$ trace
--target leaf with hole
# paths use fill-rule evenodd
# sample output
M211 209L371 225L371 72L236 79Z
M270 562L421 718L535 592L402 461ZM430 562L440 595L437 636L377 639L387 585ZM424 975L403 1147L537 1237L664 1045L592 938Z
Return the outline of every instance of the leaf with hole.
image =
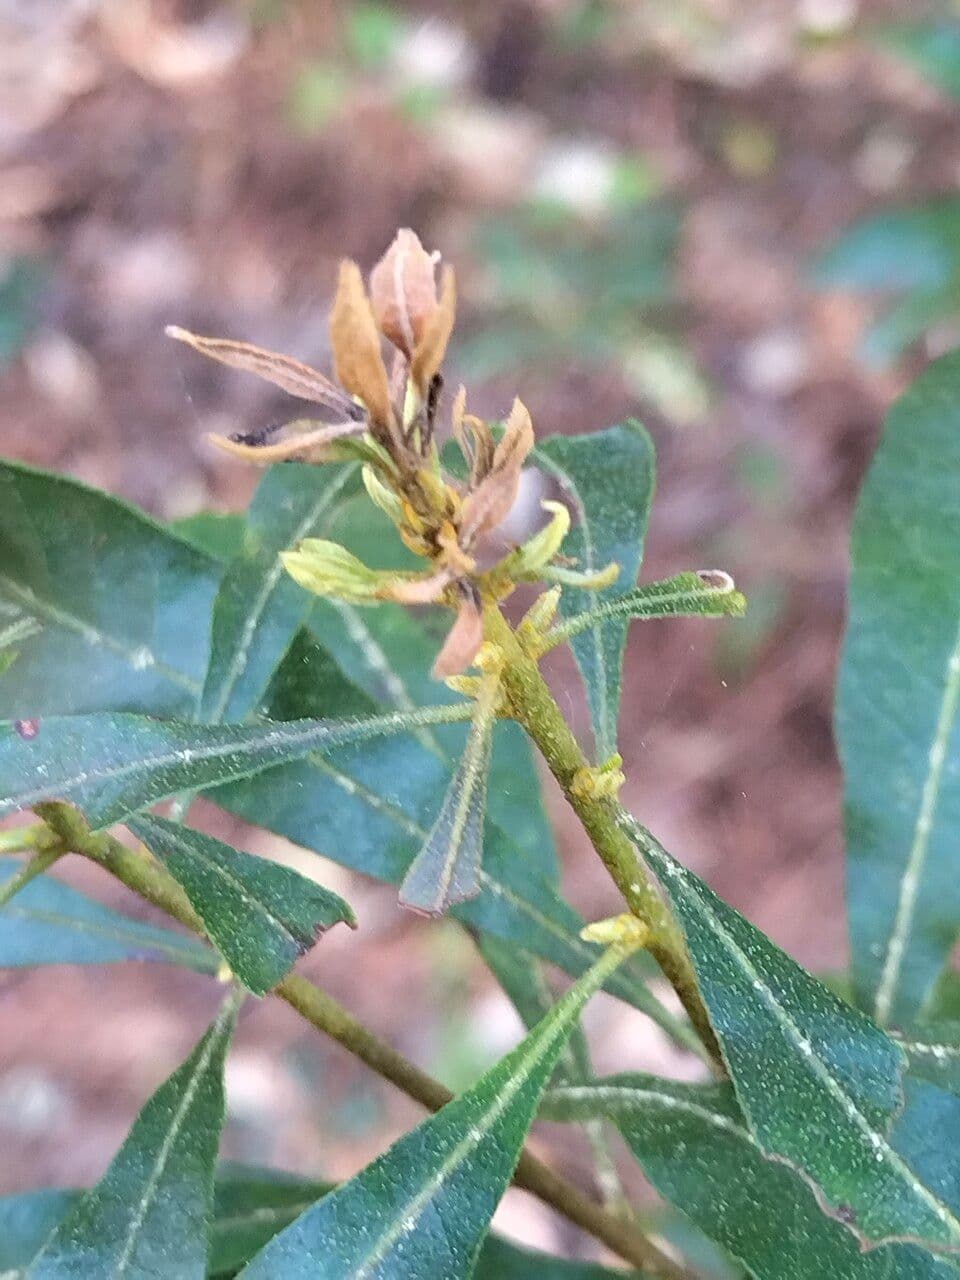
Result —
M58 964L96 964L135 960L153 960L177 964L205 973L215 973L219 962L214 952L193 938L122 916L53 877L44 875L25 886L11 901L0 909L0 968L16 968ZM0 862L0 887L20 869L21 863L5 859Z
M217 1018L188 1059L178 1068L147 1102L102 1180L88 1191L53 1232L27 1270L27 1280L75 1280L88 1276L150 1276L152 1280L203 1280L209 1251L208 1224L212 1208L214 1171L224 1116L223 1065L238 1010L238 998L232 995L225 1001Z
M493 1213L510 1180L543 1091L580 1009L619 963L619 954L611 948L514 1051L482 1076L475 1086L419 1125L355 1177L319 1202L267 1245L241 1273L245 1280L309 1277L313 1280L370 1277L464 1280L472 1274Z
M818 982L668 854L638 823L624 815L620 822L659 879L683 929L701 991L748 1125L765 1154L787 1161L819 1189L826 1211L842 1219L865 1245L906 1239L949 1251L960 1250L960 1223L956 1195L929 1181L890 1142L890 1131L903 1102L904 1051L870 1020Z
M644 427L633 421L588 435L550 438L539 443L532 458L548 476L556 480L573 508L575 523L562 546L563 554L577 558L577 571L595 573L614 561L621 568L615 586L589 593L567 589L561 598L560 615L564 619L607 601L635 584L642 560L644 539L654 485L655 467L654 447ZM616 749L623 658L629 622L622 617L602 618L571 642L587 688L598 761L608 758Z
M254 994L263 995L277 985L297 960L311 948L326 929L341 921L355 928L354 912L342 898L285 866L240 851L216 839L178 824L148 814L128 819L127 826L161 860L186 893L210 937L236 977Z
M855 997L882 1023L908 1027L929 1002L960 930L960 881L956 873L956 834L960 824L960 518L960 353L936 361L892 409L858 503L853 532L849 617L836 699L838 740L844 770L847 882Z

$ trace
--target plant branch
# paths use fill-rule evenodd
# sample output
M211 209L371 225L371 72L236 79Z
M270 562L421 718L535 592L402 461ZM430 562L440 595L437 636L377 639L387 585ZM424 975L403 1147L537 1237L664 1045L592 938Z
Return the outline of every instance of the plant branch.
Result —
M35 853L13 876L0 886L0 909L6 906L10 900L35 878L43 873L61 857L65 851L58 841L58 845L48 850Z
M0 832L0 855L15 854L31 851L42 851L60 842L44 821L36 824L11 828Z
M438 1111L455 1095L372 1033L329 995L301 975L289 974L273 991L316 1028L336 1041L366 1065L429 1110ZM206 936L203 924L176 880L157 861L124 845L110 835L90 831L79 812L66 805L52 802L36 806L38 814L67 848L99 864L137 894L201 936ZM661 1280L689 1280L690 1273L670 1259L636 1227L592 1201L526 1150L522 1151L513 1180L515 1185L532 1193L607 1246L620 1257Z
M501 649L505 656L502 679L510 711L534 741L584 827L594 847L631 911L650 926L653 935L648 947L678 995L699 1036L720 1070L724 1071L720 1051L704 1005L683 936L630 840L620 829L617 822L619 807L614 797L600 793L591 794L589 788L576 784L591 773L591 767L559 708L534 659L527 654L498 607L491 605L484 612L486 638Z

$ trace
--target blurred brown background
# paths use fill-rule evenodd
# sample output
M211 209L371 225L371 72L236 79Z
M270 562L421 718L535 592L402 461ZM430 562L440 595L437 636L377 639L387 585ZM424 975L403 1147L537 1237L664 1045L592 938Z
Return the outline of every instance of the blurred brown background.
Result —
M458 267L462 307L448 381L469 381L473 407L497 416L519 392L541 433L588 430L636 414L654 431L661 462L645 575L716 564L732 571L753 605L742 624L637 624L628 655L622 738L629 803L671 848L803 962L822 970L844 963L839 791L829 709L843 610L849 513L887 403L947 333L938 332L892 369L868 368L857 350L870 305L811 287L810 262L854 217L914 195L955 190L960 170L956 104L871 38L876 25L934 10L910 0L520 0L418 5L282 0L0 0L0 451L119 492L165 518L246 503L257 476L204 445L207 430L246 430L280 417L288 406L266 386L203 363L161 336L165 322L246 339L326 366L326 310L338 257L349 253L368 269L399 225L410 225ZM203 980L148 966L0 975L0 1191L88 1182L102 1171L144 1098L194 1042L214 999ZM515 1040L520 1025L460 932L402 917L392 892L329 866L319 872L358 907L360 939L334 931L307 967L382 1034L457 1088ZM228 1154L327 1177L347 1176L417 1118L417 1110L269 1001L246 1015L231 1065ZM598 1067L686 1071L641 1017L602 999L590 1013ZM569 896L588 917L614 907L611 888L553 796ZM580 1251L541 1207L512 1192L500 1219L530 1241ZM245 848L296 858L278 839L219 826ZM63 873L111 902L138 910L88 868ZM582 699L570 669L554 670L580 724ZM583 1152L566 1150L575 1175L589 1178Z

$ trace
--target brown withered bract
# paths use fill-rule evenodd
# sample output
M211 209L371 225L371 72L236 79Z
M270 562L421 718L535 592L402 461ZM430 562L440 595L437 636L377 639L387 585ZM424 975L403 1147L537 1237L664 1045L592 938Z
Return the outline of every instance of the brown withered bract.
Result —
M395 429L395 420L390 398L389 380L382 356L380 337L375 318L356 263L346 259L341 263L337 289L330 320L331 339L337 379L346 391L360 399L366 407L372 424L392 435Z
M383 335L410 360L438 306L435 272L437 257L426 252L416 234L408 228L401 228L386 253L370 274L370 299L376 321Z
M483 641L483 621L479 597L476 588L466 583L461 589L457 616L434 663L433 675L440 679L460 674L471 665L478 652Z
M484 592L497 600L512 588L507 571L477 571L477 542L502 522L517 498L522 468L533 446L533 429L527 409L516 399L499 442L487 423L466 412L466 393L461 387L452 406L452 430L470 469L465 485L444 475L432 434L442 382L441 368L455 320L456 292L453 271L447 266L436 280L439 255L427 252L412 229L401 229L370 275L368 295L358 265L342 261L329 325L337 383L296 360L232 340L200 337L175 326L166 331L203 355L236 369L253 373L294 396L321 406L331 421L298 420L247 436L213 437L218 446L245 460L268 463L291 459L320 463L351 458L363 462L367 492L394 522L405 545L430 563L423 575L374 573L357 562L347 576L332 544L310 541L284 558L288 568L306 588L325 595L348 589L363 602L386 599L414 605L441 602L456 610L456 619L433 669L441 679L469 668L482 642ZM383 354L384 337L396 349L389 377Z

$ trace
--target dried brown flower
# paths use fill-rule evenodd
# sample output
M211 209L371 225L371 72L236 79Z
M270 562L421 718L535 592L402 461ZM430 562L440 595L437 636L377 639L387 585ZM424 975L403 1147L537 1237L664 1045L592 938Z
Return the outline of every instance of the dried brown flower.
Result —
M331 338L337 379L345 390L362 401L368 412L372 424L389 435L393 434L395 426L390 397L389 382L381 351L379 334L373 312L365 291L359 267L349 259L341 263L337 290L330 318Z

